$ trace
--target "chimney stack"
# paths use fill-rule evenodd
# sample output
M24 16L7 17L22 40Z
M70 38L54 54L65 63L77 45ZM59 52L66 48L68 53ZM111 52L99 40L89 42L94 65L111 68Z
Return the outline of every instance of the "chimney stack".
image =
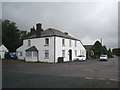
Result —
M30 28L30 32L31 34L35 34L35 30L36 31L33 25L33 28Z
M41 30L42 28L41 29L42 24L41 23L37 23L39 24L36 24L36 30Z
M68 32L64 32L64 34L68 35Z
M42 25L43 24L40 23L36 24L36 31L37 37L41 37L41 32L43 31L42 26Z

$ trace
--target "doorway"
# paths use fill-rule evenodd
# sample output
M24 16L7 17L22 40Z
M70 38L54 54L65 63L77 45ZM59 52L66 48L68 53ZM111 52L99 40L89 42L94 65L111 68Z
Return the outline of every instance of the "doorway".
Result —
M72 50L70 48L69 53L69 61L72 61Z

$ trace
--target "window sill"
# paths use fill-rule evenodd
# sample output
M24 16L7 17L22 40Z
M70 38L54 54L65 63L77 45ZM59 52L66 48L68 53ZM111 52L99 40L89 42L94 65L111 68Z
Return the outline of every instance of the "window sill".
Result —
M48 58L43 58L46 59L50 59Z
M47 45L47 44L43 46L49 46L49 44Z
M65 45L61 45L64 46L65 48Z

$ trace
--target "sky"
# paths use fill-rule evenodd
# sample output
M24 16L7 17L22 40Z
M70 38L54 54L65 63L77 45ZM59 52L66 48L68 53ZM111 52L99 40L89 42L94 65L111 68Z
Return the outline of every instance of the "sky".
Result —
M50 28L54 28L62 31L63 32L68 32L68 34L76 38L81 40L84 45L92 45L98 40L100 41L101 37L102 39L102 45L104 45L108 48L117 48L118 46L118 3L116 2L2 2L2 18L3 20L7 19L13 22L15 22L17 27L21 30L25 30L30 31L30 29L38 23L42 23L42 27L44 30Z

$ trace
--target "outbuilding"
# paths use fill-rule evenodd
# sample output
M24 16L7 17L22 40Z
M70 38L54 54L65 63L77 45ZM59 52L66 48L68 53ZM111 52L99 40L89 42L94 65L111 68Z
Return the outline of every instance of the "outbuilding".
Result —
M6 52L10 51L2 44L0 46L0 58L2 58L3 60L4 56L5 52Z

